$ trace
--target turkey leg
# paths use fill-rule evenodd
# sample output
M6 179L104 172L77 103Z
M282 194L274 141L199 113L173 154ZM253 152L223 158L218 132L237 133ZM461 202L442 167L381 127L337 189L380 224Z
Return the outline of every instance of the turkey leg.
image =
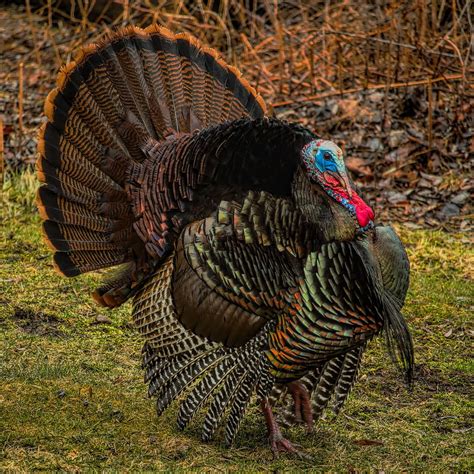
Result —
M278 457L279 452L287 452L296 454L301 457L309 457L307 454L297 450L290 441L283 437L277 422L275 418L270 404L267 398L264 398L260 403L262 411L264 415L267 427L269 443L274 456Z
M294 403L294 408L295 422L300 424L305 423L307 432L310 433L313 431L313 412L308 391L304 385L299 381L295 381L287 384L287 388L293 399Z

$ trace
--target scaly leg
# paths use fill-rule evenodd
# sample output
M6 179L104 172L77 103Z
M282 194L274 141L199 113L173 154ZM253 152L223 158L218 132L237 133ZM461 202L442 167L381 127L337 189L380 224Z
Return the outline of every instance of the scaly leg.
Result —
M287 384L288 390L292 397L294 402L294 414L296 423L305 423L307 432L310 433L313 431L313 413L309 394L305 386L299 381L295 381Z
M270 447L275 457L278 457L279 452L285 452L292 453L304 458L310 458L307 454L297 450L292 444L292 443L285 438L283 436L273 414L271 406L267 398L266 398L261 401L261 406L265 419L267 427Z

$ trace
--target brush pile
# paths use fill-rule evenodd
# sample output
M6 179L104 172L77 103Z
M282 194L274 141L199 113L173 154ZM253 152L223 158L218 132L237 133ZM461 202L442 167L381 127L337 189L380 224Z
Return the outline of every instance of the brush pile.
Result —
M468 230L472 225L472 209L469 202L474 186L470 156L474 154L474 96L471 34L473 21L469 1L441 1L437 0L368 2L307 0L277 1L264 0L132 1L92 0L28 2L0 8L0 20L8 27L0 30L0 42L4 44L0 74L0 101L5 141L5 159L7 171L34 163L36 131L41 121L43 99L53 85L58 66L69 60L80 46L100 39L112 28L129 24L144 26L157 22L175 31L187 31L221 52L225 59L238 67L258 90L278 117L299 122L341 145L345 150L348 166L375 203L379 216L404 221L411 227L442 227L448 230Z

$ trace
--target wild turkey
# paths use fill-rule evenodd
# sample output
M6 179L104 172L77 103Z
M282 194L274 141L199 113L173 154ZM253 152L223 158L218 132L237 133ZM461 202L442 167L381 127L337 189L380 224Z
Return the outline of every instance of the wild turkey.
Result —
M386 334L391 355L399 359L409 379L414 365L410 333L400 312L408 286L408 260L402 244L391 227L375 226L373 212L356 191L347 175L341 150L333 143L321 139L302 126L267 117L264 101L239 72L188 34L174 34L165 28L153 26L146 29L126 28L99 44L85 47L73 62L63 67L44 107L48 121L40 133L38 171L42 184L37 198L46 239L54 251L55 268L68 277L117 265L120 270L93 293L98 303L113 308L133 297L133 319L145 339L143 363L150 396L156 396L159 415L179 396L178 427L184 428L200 408L207 406L201 437L209 441L225 416L225 440L233 441L249 401L256 393L265 414L272 450L295 450L282 436L271 408L287 391L292 394L294 406L281 409L286 422L305 422L310 428L334 394L336 411L342 406L352 386L367 342L383 330Z

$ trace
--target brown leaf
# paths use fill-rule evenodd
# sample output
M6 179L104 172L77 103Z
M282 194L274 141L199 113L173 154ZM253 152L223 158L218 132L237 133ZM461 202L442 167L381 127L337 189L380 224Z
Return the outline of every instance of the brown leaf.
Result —
M429 181L423 178L419 180L418 185L420 187L429 188L430 190L433 186L433 184Z
M443 180L443 178L439 176L429 174L422 172L420 172L420 175L427 181L432 183L432 185L437 186L441 184Z
M339 102L339 107L343 115L347 115L353 117L354 117L358 114L359 106L359 100L353 99L341 99Z
M404 163L408 158L418 146L417 144L408 143L408 144L402 146L385 155L385 160L391 163L397 162Z
M408 203L406 196L402 193L394 191L390 191L388 194L388 201L392 204L404 204Z
M38 70L29 73L27 77L27 82L28 86L32 86L39 85L41 80L46 76L46 72L38 69Z
M358 439L360 440L354 440L353 443L359 446L380 446L385 444L382 441L378 440L362 439Z
M346 167L351 171L360 175L365 176L372 176L372 171L366 160L358 157L349 157L345 159Z
M112 322L112 321L108 316L100 314L98 314L93 322L93 324L111 324Z
M453 331L453 330L451 327L445 334L444 332L444 337L448 338L452 335Z

